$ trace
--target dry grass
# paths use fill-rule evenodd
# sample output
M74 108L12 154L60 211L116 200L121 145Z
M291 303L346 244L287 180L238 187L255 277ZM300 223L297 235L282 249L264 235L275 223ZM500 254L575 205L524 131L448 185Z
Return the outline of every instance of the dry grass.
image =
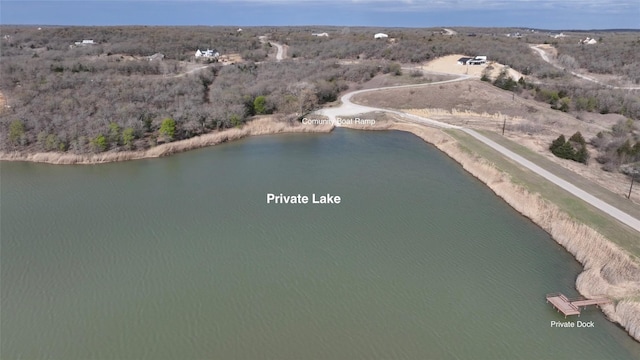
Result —
M329 132L334 128L330 125L305 125L276 120L271 116L251 121L242 127L230 129L219 132L211 133L188 139L164 144L146 150L140 151L107 152L103 153L82 155L52 152L31 154L19 152L0 152L0 160L11 161L28 161L55 164L93 164L161 157L194 149L210 146L251 136L284 133Z
M3 93L1 91L0 94L0 113L4 112L6 108L6 99Z
M429 108L425 109L403 109L400 111L431 119L445 122L450 124L468 127L472 127L478 129L499 130L504 123L509 124L509 129L518 129L522 132L530 133L537 133L542 131L543 127L519 116L511 116L500 113L502 112L492 113L484 112L480 113L466 109L464 110L455 109L448 110L436 108Z
M470 80L461 82L437 85L416 89L399 89L366 93L355 96L354 101L361 104L394 109L411 109L403 111L451 124L481 130L487 130L500 134L504 120L506 120L506 129L505 136L515 143L520 144L551 161L617 194L622 198L628 191L629 185L628 178L620 173L605 172L595 160L591 160L587 166L573 161L557 158L548 149L550 143L561 134L569 136L579 130L587 140L593 137L600 131L610 130L612 124L625 117L619 115L609 114L605 115L590 113L579 114L580 119L570 114L551 109L548 104L540 103L531 99L519 98L490 84L480 81ZM593 158L597 152L589 146Z
M223 64L224 65L235 64L240 63L244 61L240 54L236 53L229 53L231 54L226 54L220 55L219 60L219 62Z
M381 120L374 127L370 126L366 129L409 131L432 144L462 165L464 169L483 182L517 211L529 218L547 232L583 265L584 270L576 279L576 287L581 294L590 298L603 296L614 300L614 304L604 306L603 311L611 320L620 323L636 340L640 341L640 261L636 259L588 226L577 222L551 202L542 198L539 194L530 193L527 189L512 182L511 177L483 159L464 150L453 138L439 130L425 127L420 125Z

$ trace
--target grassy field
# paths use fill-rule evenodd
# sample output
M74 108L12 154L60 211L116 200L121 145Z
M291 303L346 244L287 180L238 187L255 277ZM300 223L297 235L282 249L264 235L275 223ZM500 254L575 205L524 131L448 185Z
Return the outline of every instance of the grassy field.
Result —
M463 132L455 130L447 130L448 134L455 138L463 148L484 158L492 163L500 170L510 174L513 182L523 186L533 193L537 193L558 206L562 210L575 219L593 228L640 260L640 242L636 231L620 223L611 217L581 200L536 174L503 157L502 155ZM571 182L634 216L638 217L640 212L638 207L603 188L555 164L535 153L496 134L486 131L484 135L544 168Z

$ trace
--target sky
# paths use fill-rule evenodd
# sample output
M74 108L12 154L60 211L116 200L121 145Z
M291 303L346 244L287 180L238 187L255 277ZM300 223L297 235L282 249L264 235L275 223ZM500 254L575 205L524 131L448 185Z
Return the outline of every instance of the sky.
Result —
M209 25L254 26L319 25L393 27L445 27L468 26L493 27L518 27L557 30L580 29L640 29L640 0L403 0L399 1L381 0L172 0L164 1L150 0L0 0L0 24L48 25Z

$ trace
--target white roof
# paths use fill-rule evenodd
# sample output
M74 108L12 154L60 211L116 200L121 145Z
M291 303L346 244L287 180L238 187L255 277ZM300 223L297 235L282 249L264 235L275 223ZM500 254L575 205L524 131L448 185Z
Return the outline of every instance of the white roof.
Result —
M386 34L382 33L378 33L374 35L374 38L386 38L389 36Z

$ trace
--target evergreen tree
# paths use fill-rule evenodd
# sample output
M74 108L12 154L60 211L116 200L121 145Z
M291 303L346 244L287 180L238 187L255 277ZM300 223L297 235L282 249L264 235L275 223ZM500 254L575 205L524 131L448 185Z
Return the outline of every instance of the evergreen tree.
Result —
M575 159L576 153L573 147L570 142L565 142L565 143L558 147L553 150L552 149L552 153L558 157L565 159L571 159L571 160Z
M585 139L584 138L580 132L578 131L569 138L569 141L577 143L581 145L585 145L586 143Z
M553 152L555 152L553 151L566 143L566 139L565 139L564 135L561 134L557 139L553 141L549 149Z
M574 160L584 164L587 164L589 158L589 154L586 145L582 145L576 153L574 159Z

